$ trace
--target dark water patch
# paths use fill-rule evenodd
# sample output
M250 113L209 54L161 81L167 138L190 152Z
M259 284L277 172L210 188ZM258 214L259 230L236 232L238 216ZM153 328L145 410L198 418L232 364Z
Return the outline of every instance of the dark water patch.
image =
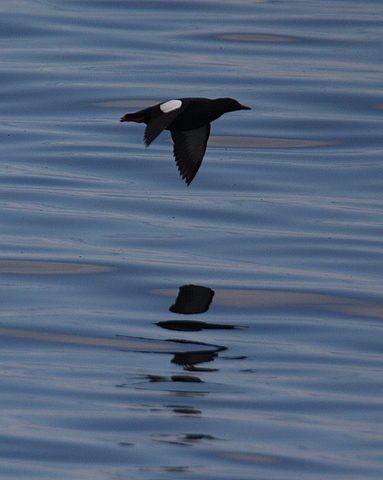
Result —
M127 350L133 350L141 352L146 351L150 352L181 353L197 351L203 351L203 347L206 347L206 351L212 351L217 352L225 349L225 347L208 345L199 342L195 343L184 340L172 340L164 341L129 337L120 335L117 339L98 338L46 332L30 331L8 328L0 328L0 336L18 338L28 340L68 344L78 344L82 345L124 349Z
M130 452L123 450L114 449L114 445L108 446L104 444L94 445L72 441L66 441L57 439L43 440L39 438L33 438L33 435L28 436L11 436L1 435L0 440L2 442L1 457L8 459L21 459L34 462L45 461L49 455L50 462L78 463L83 465L90 464L103 464L107 462L120 464L128 461Z
M267 34L241 33L243 34L225 34L217 35L218 40L219 39L232 41L239 42L248 42L265 43L263 42L272 43L289 43L299 41L293 38L275 35Z
M56 275L79 274L84 274L108 272L116 271L116 267L112 267L97 265L74 263L55 262L19 260L0 260L0 273L2 274L43 275Z
M157 443L158 442L168 443L183 446L192 446L200 443L214 441L218 441L220 440L209 434L197 433L182 434L184 435L174 436L165 434L163 435L159 435L156 439ZM173 408L179 408L178 406Z
M0 24L0 37L7 39L38 37L55 35L56 33L55 29L46 25L43 20L40 27L38 17L34 16L31 18L30 16L21 13L16 16L11 13L3 12Z

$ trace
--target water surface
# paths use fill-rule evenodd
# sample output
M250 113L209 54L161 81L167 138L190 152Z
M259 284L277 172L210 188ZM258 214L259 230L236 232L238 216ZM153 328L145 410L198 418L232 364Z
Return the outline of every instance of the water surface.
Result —
M0 247L1 317L1 478L10 479L234 479L379 479L382 471L382 249L382 61L383 7L380 1L192 1L39 1L3 2L0 33L1 75L1 221ZM232 97L253 109L226 114L214 123L203 165L189 188L178 175L167 131L148 148L143 147L143 125L119 123L120 116L160 101L187 96ZM181 286L193 284L215 292L202 314L168 311L175 303Z

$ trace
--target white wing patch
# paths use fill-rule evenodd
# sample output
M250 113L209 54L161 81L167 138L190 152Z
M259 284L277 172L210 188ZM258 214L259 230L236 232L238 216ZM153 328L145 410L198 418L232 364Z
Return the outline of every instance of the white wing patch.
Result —
M163 113L168 113L172 111L181 107L182 103L182 101L177 99L178 100L170 100L165 102L160 105L160 108Z

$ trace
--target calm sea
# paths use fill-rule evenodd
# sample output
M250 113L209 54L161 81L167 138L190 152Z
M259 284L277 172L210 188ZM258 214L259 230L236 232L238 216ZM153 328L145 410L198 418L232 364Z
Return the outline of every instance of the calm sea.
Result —
M383 301L383 4L381 0L253 0L136 0L2 0L0 22L1 134L0 331L0 475L3 480L181 480L381 480L383 468L383 341L382 337ZM193 183L187 188L176 170L169 133L165 132L147 149L143 143L144 125L118 122L122 115L161 101L188 96L232 97L253 109L229 113L214 122L205 159Z

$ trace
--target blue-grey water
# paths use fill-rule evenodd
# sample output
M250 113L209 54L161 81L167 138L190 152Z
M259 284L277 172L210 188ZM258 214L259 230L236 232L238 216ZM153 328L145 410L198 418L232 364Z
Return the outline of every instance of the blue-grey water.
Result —
M191 1L2 0L0 22L1 135L0 332L0 474L2 479L132 480L308 480L381 480L383 468L383 328L383 135L383 4L381 0ZM168 131L146 149L143 142L144 125L118 122L122 115L161 101L185 96L232 97L253 108L224 115L214 123L204 161L193 183L187 188L176 170ZM193 284L215 291L204 313L187 314L171 311L181 286ZM241 327L232 329L170 330L156 323L184 320Z

